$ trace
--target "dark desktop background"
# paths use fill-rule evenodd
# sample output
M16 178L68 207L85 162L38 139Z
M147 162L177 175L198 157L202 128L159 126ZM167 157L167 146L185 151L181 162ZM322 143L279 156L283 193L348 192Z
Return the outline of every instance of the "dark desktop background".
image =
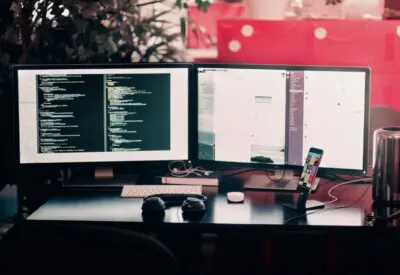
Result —
M89 75L67 75L58 77L53 75L38 75L37 78L38 115L37 119L38 131L38 153L77 152L97 152L104 151L104 86L103 75L99 74L93 74ZM57 149L44 142L40 142L41 138L47 137L56 140ZM52 120L60 126L45 123L48 119ZM50 119L49 113L52 114Z
M123 91L114 90L112 86L108 87L107 96L107 111L108 145L107 151L132 150L144 150L149 151L170 150L171 146L171 78L170 74L126 74L122 75L116 75L111 78ZM123 111L130 113L124 117L122 121L127 121L126 124L113 126L110 113L112 107L117 107ZM111 138L112 129L117 130L121 128L126 132L118 132L119 138L115 139ZM126 104L120 106L120 101L126 101ZM111 99L115 96L122 99ZM132 142L132 140L140 140L140 142ZM140 104L135 106L129 104ZM119 110L114 112L118 114ZM143 121L141 122L132 122L134 121Z

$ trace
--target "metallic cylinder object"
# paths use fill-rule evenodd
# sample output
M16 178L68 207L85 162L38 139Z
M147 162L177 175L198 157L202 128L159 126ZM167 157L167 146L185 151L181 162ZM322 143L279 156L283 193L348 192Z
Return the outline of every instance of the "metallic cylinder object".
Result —
M374 132L373 182L373 199L375 204L388 206L395 205L400 205L400 126L398 127L390 127L379 129Z

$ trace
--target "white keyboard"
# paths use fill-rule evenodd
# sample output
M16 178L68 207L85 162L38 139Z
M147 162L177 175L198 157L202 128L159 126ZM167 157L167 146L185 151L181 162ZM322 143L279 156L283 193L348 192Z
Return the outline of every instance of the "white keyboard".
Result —
M202 195L202 186L186 185L124 185L121 195L122 198L143 198L151 195L162 194L189 194Z

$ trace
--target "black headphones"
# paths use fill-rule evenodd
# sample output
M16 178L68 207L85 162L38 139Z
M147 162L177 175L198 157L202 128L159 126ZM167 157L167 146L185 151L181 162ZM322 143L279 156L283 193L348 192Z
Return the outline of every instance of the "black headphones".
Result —
M183 217L184 219L193 220L197 220L202 218L206 210L205 202L207 199L207 197L203 195L189 194L160 194L158 195L152 195L145 198L142 205L142 210L143 218L151 218L159 220L164 218L165 211L168 207L181 205Z

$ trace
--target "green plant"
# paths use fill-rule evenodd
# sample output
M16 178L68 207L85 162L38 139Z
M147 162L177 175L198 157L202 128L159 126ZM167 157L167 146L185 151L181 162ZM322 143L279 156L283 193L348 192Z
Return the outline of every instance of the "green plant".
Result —
M334 5L339 4L343 1L341 0L326 0L326 5Z
M182 17L181 22L172 22L164 17L188 7L185 1L151 0L146 1L132 0L29 0L3 0L1 5L0 24L0 91L4 91L5 86L9 80L9 64L21 63L49 64L56 63L103 63L116 62L120 63L139 62L158 62L181 61L181 55L180 44L182 40L186 18ZM200 10L206 10L209 4L207 0L195 0ZM157 10L154 5L159 5Z

